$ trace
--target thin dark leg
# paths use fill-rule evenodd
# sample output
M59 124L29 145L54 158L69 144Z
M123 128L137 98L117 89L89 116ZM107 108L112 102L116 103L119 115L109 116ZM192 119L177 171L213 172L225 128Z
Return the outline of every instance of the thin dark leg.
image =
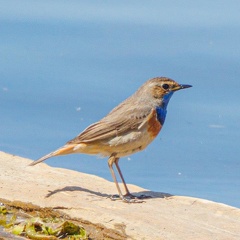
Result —
M115 157L115 155L112 155L108 160L108 165L113 179L117 188L119 195L119 196L124 202L131 203L142 203L143 201L138 199L138 198L132 195L129 191L126 184L120 169L118 164L119 158ZM125 191L126 191L126 195L123 195L120 188L115 174L112 166L113 164L114 162L124 185ZM116 198L114 197L110 198L113 200L116 200Z
M114 162L118 171L119 174L121 178L122 182L123 183L126 194L127 195L131 195L129 190L127 186L121 171L118 163L119 162L119 158L117 158L115 162Z
M133 199L134 199L136 200L134 201L138 201L135 199L140 199L148 198L150 198L144 195L138 196L134 196L136 195L131 194L128 188L123 176L118 163L119 163L119 158L114 162L116 166L116 167L121 178L122 182L123 183L126 194L123 196ZM142 202L141 200L140 202Z
M122 199L124 198L118 183L116 177L112 166L115 161L119 158L116 158L113 154L108 160L108 165L113 179L117 188L120 198Z

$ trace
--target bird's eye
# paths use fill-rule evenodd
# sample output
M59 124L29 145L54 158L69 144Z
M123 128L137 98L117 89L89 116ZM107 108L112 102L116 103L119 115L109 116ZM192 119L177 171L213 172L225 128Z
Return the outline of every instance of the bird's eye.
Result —
M162 87L163 89L168 90L169 89L169 85L167 84L163 84Z

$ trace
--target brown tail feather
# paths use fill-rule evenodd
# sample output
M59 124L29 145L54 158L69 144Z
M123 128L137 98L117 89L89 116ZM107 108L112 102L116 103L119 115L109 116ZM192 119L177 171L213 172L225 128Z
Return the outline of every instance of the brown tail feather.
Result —
M52 157L56 156L69 154L73 153L73 149L76 145L77 144L72 144L70 145L66 145L61 148L59 148L59 149L44 156L37 160L32 162L32 163L29 164L29 166L32 166L44 161L49 158Z

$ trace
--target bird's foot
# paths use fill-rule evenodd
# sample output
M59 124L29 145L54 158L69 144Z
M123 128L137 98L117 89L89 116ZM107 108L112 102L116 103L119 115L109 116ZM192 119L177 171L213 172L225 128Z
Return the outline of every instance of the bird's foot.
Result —
M123 202L130 203L141 203L146 202L143 199L151 198L151 196L142 195L138 196L133 195L130 193L128 193L124 195L113 195L109 198L114 201L117 200L122 200Z
M143 194L139 196L136 196L130 193L128 193L123 196L129 197L133 199L142 199L140 200L144 199L148 199L153 197L146 195Z

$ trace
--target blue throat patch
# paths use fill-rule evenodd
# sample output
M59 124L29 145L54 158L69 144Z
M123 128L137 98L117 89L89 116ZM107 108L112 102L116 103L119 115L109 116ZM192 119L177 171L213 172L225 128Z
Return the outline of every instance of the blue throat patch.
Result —
M168 94L164 95L162 105L157 107L156 109L157 115L157 117L158 121L162 124L160 125L163 125L166 117L167 111L167 106L169 101L173 94L173 92L169 92Z

